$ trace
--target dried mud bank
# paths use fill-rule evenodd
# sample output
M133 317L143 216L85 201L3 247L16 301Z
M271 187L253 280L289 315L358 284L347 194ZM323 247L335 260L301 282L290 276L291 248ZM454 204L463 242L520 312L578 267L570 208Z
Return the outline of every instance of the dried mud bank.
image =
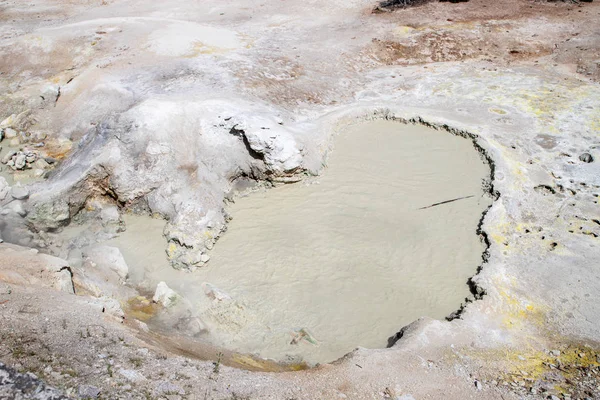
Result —
M474 0L461 4L434 3L386 14L372 15L372 2L263 4L262 8L240 1L237 8L210 1L200 6L186 1L159 3L108 1L98 4L41 1L26 8L19 2L2 3L0 100L4 152L15 151L2 166L0 185L0 236L25 248L1 243L0 285L0 358L21 371L31 371L70 396L116 398L471 398L597 398L600 293L598 235L600 92L597 82L598 2L582 5L501 0L492 4ZM70 244L61 237L67 225L92 224L74 236L80 247L111 238L126 228L122 216L126 210L159 214L170 221L164 233L172 266L190 270L202 267L227 221L222 202L249 181L288 182L319 171L333 132L347 122L372 116L425 122L472 135L494 164L493 188L500 194L479 225L489 242L485 265L471 280L482 300L468 304L452 322L422 319L402 329L402 337L389 350L358 349L337 362L306 371L272 374L281 367L246 356L226 353L215 363L217 349L193 347L181 337L162 338L146 331L144 321L169 300L127 285L130 271L118 253L100 252L108 257L94 260L98 253L72 254Z

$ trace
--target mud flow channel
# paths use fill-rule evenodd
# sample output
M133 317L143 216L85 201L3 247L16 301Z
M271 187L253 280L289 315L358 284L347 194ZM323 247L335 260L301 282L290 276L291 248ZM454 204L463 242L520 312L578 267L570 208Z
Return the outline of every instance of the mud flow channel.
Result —
M139 217L126 217L127 231L112 243L120 246L130 267L154 284L163 280L183 297L202 324L201 339L226 348L284 362L306 361L310 364L333 361L357 347L384 348L388 338L405 325L422 316L442 318L457 309L469 292L466 282L480 264L484 246L476 232L479 220L491 201L481 185L490 171L469 140L423 126L405 125L390 120L359 123L341 132L321 176L299 183L250 194L229 207L233 221L213 250L208 265L191 274L175 271L168 266L164 254L163 221ZM162 320L162 328L168 327L168 320Z

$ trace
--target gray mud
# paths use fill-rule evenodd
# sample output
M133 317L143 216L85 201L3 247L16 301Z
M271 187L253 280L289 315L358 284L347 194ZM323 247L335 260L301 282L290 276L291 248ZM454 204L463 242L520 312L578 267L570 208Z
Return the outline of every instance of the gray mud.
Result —
M250 194L228 207L233 220L213 251L209 265L190 274L171 269L164 254L163 222L129 215L125 220L129 230L110 243L121 248L136 280L154 284L162 280L187 299L207 327L205 338L216 345L281 361L330 362L357 347L384 348L388 337L405 325L422 316L442 318L458 308L469 294L467 282L481 264L484 245L476 233L478 222L491 201L484 193L482 183L490 171L468 140L423 126L405 125L390 121L372 121L351 126L337 137L327 167L319 177L299 183ZM211 300L205 294L216 287L220 300Z

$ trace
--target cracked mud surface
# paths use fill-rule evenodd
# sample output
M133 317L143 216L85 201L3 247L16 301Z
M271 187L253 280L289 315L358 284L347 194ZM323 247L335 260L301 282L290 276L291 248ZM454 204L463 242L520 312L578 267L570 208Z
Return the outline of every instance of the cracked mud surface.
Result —
M32 4L14 1L0 2L0 115L4 137L2 158L12 148L23 149L9 158L23 169L2 165L10 190L0 180L0 236L25 248L1 244L0 270L3 283L0 287L0 361L21 371L30 371L72 396L96 395L105 398L443 398L597 398L600 330L599 266L600 118L598 3L475 0L456 4L434 2L389 13L372 13L374 4L367 1L259 3L110 1L96 2L45 0ZM93 225L77 237L80 248L111 238L123 229L123 212L157 213L169 221L164 233L170 265L186 271L204 267L206 256L228 224L223 201L252 180L274 184L301 180L305 174L318 173L335 131L356 120L374 118L416 121L473 138L493 163L493 189L499 195L480 225L489 242L485 265L470 281L476 297L453 322L421 319L404 329L391 349L358 349L336 362L305 371L274 373L283 367L251 357L191 344L183 336L159 337L145 329L144 321L160 307L147 292L122 284L127 277L117 260L106 265L65 242L60 233L65 225L87 222ZM77 296L68 293L71 279ZM30 183L26 190L13 182Z

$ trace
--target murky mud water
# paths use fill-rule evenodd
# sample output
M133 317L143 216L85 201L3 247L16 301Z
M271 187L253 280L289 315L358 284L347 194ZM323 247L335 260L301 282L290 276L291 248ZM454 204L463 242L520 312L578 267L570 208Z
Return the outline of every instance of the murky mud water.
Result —
M239 200L228 208L233 218L227 231L214 248L208 265L193 273L177 272L168 266L164 254L163 221L131 216L125 219L128 230L110 243L120 246L136 280L154 284L162 280L186 298L207 331L199 337L229 349L284 361L304 360L310 363L333 361L356 347L384 348L388 338L405 325L422 316L442 318L457 309L469 292L466 282L480 264L484 246L476 233L477 222L491 201L483 192L482 182L490 171L468 140L422 126L404 125L390 121L373 121L356 125L342 132L335 140L335 147L321 176L304 182L255 193ZM431 205L457 198L463 199L427 208Z

